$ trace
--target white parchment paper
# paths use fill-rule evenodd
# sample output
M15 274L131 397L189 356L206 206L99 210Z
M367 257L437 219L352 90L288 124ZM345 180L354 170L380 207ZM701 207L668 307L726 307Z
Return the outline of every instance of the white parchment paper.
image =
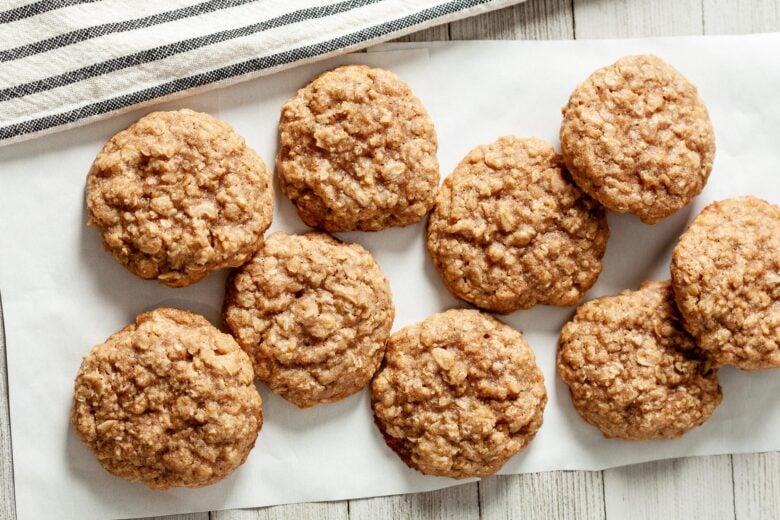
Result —
M98 124L5 148L0 153L0 285L5 319L17 512L20 520L48 518L73 519L121 518L421 491L458 484L453 480L423 476L407 468L384 444L373 424L366 391L338 403L302 411L259 386L264 398L265 425L247 462L225 481L204 489L156 492L107 474L72 433L69 422L72 382L83 354L142 312L165 304L199 311L218 325L225 273L218 273L187 289L172 289L132 276L101 248L97 230L87 228L83 195L85 175L96 153L109 137L152 109L148 108ZM277 121L281 104L318 72L348 60L392 69L408 82L430 110L439 134L442 175L447 175L471 148L509 133L546 139L556 144L561 110L574 86L592 71L628 53L653 52L665 58L698 85L716 128L718 150L713 173L704 193L686 208L656 226L647 226L632 216L612 215L604 271L587 298L635 287L646 278L667 279L671 247L688 222L710 200L751 193L780 203L780 64L780 34L739 37L701 37L652 40L551 42L461 42L383 46L380 51L349 56L154 107L164 109L184 107L207 111L230 122L271 165L275 154ZM564 385L554 375L554 357L559 329L573 310L539 307L503 318L522 332L537 354L550 393L543 426L530 448L510 461L501 473L570 469L597 469L669 457L780 450L780 372L746 373L727 368L720 373L725 399L709 422L678 440L640 443L607 440L575 414ZM372 233L348 233L340 237L368 246L391 281L397 311L394 330L458 304L444 289L424 250L423 225ZM277 192L274 229L305 230L290 203Z

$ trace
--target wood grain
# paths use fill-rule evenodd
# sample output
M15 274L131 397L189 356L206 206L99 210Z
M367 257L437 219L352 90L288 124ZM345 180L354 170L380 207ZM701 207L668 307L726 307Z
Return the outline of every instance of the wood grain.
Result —
M705 34L733 34L767 32L780 30L780 2L776 0L703 0L703 22Z
M480 492L481 516L482 520L517 519L601 519L605 518L602 475L600 472L568 471L558 471L505 477L494 477L480 482Z
M393 41L402 42L414 42L437 41L445 41L449 39L449 26L446 24L430 28L404 36Z
M371 520L388 519L399 520L411 518L435 518L459 520L476 520L480 519L478 487L476 482L432 492L354 500L349 501L349 510L350 518Z
M452 23L450 25L450 39L455 40L463 40L476 39L488 40L495 39L502 40L525 39L572 39L574 35L574 20L571 5L571 0L530 0L524 3Z
M736 519L745 519L776 520L780 518L780 452L771 453L732 455L734 483L734 500Z
M210 519L215 520L345 520L349 518L348 504L345 500L340 502L295 504L276 506L258 509L253 509L222 511L212 512Z
M153 517L146 520L209 520L210 513L205 512L203 513L197 513L174 515L163 516Z
M734 520L734 499L730 455L660 461L612 469L603 472L607 518L613 519L630 518L634 520L651 520L661 518L668 520L691 520L695 519L710 520Z
M597 38L611 38L653 36L691 35L702 34L702 9L701 0L660 0L646 1L624 0L574 0L575 35L576 39Z

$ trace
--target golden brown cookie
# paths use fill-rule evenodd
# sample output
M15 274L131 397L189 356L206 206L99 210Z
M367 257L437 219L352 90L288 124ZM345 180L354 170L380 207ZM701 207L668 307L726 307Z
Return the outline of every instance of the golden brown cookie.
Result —
M100 228L104 246L120 263L142 278L155 279L171 287L183 287L198 281L214 270L243 264L259 246L264 232L271 224L273 205L271 176L262 160L229 125L209 115L185 110L151 113L110 139L97 156L88 175L86 194L90 225Z
M227 283L224 308L225 321L234 336L252 359L257 377L265 382L273 391L302 408L340 400L362 389L369 381L380 364L395 314L389 283L370 253L359 244L345 244L323 233L296 235L275 233L270 235L250 263L234 271Z
M251 362L232 337L219 331L200 315L178 309L160 308L137 316L135 321L97 346L84 358L76 379L71 417L74 428L81 440L92 449L101 465L112 474L157 489L206 486L226 477L245 461L262 425L261 397L254 386Z
M710 204L692 222L673 251L671 269L675 298L689 332L695 336L700 347L708 352L717 364L730 364L745 370L780 368L780 207L754 197L738 197Z
M564 109L560 138L563 157L572 176L580 187L610 210L637 214L643 222L653 224L672 214L684 206L703 189L712 168L715 152L714 134L707 110L696 89L686 78L664 61L651 54L623 57L612 65L599 69L575 89Z
M427 248L447 288L457 297L485 309L506 313L540 304L565 306L576 304L599 277L609 232L604 209L573 183L552 146L538 139L506 136L491 144L480 146L471 151L445 180L437 195L435 208L429 219L427 231Z
M420 221L430 209L439 180L439 169L436 155L438 146L433 124L425 109L407 85L392 72L358 65L346 65L320 75L283 106L279 125L280 143L276 166L282 191L295 205L302 220L308 225L334 232L355 230L374 231L393 226L405 226Z
M579 306L572 320L562 328L557 361L558 374L569 387L574 407L584 420L601 430L605 437L632 440L671 439L679 437L707 420L723 398L716 374L689 334L682 327L669 282L646 281L635 291L626 290L617 295L598 298Z
M430 317L419 323L404 328L389 337L384 364L371 384L371 397L376 423L386 442L407 465L425 474L461 478L492 475L514 455L528 447L542 423L547 396L542 374L536 363L534 354L520 333L489 315L475 310L454 309Z

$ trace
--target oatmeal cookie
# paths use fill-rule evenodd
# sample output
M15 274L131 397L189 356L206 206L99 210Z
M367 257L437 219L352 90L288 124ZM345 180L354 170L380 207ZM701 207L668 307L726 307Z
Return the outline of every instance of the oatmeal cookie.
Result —
M142 278L155 279L171 287L183 287L196 282L214 270L243 264L260 245L264 231L270 226L273 207L271 175L262 160L229 125L209 115L185 110L151 113L110 139L97 156L88 175L86 195L90 224L100 229L104 246L125 267Z
M133 481L142 482L154 489L165 489L176 486L197 487L209 485L226 477L246 460L262 425L261 397L254 386L251 362L232 337L219 331L200 315L178 309L160 308L138 316L134 322L95 347L84 359L76 378L71 418L74 429L82 441L94 451L100 464L112 474Z
M439 180L439 169L436 155L438 146L433 124L425 109L406 84L391 72L357 65L346 65L320 75L283 106L279 125L280 143L276 166L282 191L294 203L302 220L308 225L334 232L355 230L374 231L393 226L405 226L420 221L430 210Z
M227 283L224 308L225 321L231 332L253 361L256 375L274 391L301 408L340 400L360 390L368 383L380 364L395 314L389 283L370 253L359 244L344 244L323 233L296 235L274 233L268 237L263 246L251 262L233 272Z
M569 387L574 407L584 420L601 430L605 437L632 440L671 439L679 437L708 419L723 398L715 371L711 369L705 356L696 346L694 340L682 327L669 282L645 281L637 291L626 290L617 295L598 298L579 306L572 320L562 328L557 359L558 374Z
M739 197L709 204L693 221L680 239L672 254L671 272L676 301L689 332L695 336L700 347L708 352L718 364L730 364L745 370L780 368L780 207L754 197Z
M437 195L435 208L429 219L427 231L428 251L446 286L455 296L485 309L506 313L540 304L566 306L576 304L595 282L600 273L609 232L604 208L579 189L572 181L551 145L537 139L506 136L491 144L480 146L471 151L445 180Z
M461 478L492 475L514 455L528 447L541 425L547 397L543 376L536 363L534 354L520 333L489 315L476 310L454 309L430 317L419 323L404 328L389 337L385 362L371 384L371 399L377 425L389 447L409 466L425 474Z
M560 138L563 157L572 176L581 188L612 211L633 213L646 223L653 224L672 214L684 206L703 189L712 168L715 152L714 134L707 110L693 85L675 69L657 57L649 55L626 56L613 64L596 71L575 89L564 109Z

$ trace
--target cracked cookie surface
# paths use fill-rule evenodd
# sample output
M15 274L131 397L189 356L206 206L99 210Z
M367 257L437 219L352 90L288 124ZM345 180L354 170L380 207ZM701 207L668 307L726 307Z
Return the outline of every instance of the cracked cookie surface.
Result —
M708 419L723 398L715 371L711 369L704 353L697 348L693 338L682 327L669 282L646 281L635 291L626 290L615 296L608 296L589 301L578 308L573 318L562 328L557 359L558 375L569 387L573 405L583 419L600 430L605 437L632 440L671 439L679 437Z
M672 214L684 206L703 189L712 168L715 152L715 138L707 110L696 89L683 75L658 57L649 54L623 57L615 63L596 71L575 89L563 111L563 121L560 132L561 149L566 164L574 179L581 188L612 211L638 215L644 223L653 224Z
M514 455L527 448L541 425L547 397L543 376L536 363L534 354L520 333L489 315L476 310L454 309L430 317L421 322L401 329L389 338L384 364L371 383L371 399L377 425L389 447L409 466L425 474L462 478L491 475L497 471Z
M208 485L223 479L245 461L262 425L262 400L254 385L252 367L249 359L232 337L219 331L200 315L178 309L161 308L137 316L135 321L97 346L84 358L76 378L71 418L74 429L82 441L92 449L101 465L112 474L159 490L177 486L196 487Z
M438 144L433 124L425 109L407 85L392 72L360 65L346 65L320 75L302 89L282 107L279 129L280 146L276 161L276 169L282 191L295 205L301 218L307 225L334 232L355 230L374 231L393 226L405 226L420 221L430 210L439 181L439 168L436 155Z
M474 148L445 180L437 195L435 208L428 221L427 234L428 251L445 284L454 295L481 308L506 313L540 304L564 306L575 305L595 282L600 274L609 231L604 208L581 190L573 183L552 146L538 139L505 136L493 143Z
M729 364L745 370L780 368L780 207L754 197L739 197L711 203L695 218L680 238L672 256L671 271L676 300L684 319L685 326L696 338L701 348L709 352L718 365Z
M271 223L273 208L273 191L270 173L261 159L229 125L207 114L185 109L177 111L150 113L108 141L97 156L88 174L86 194L90 225L100 228L104 247L126 268L142 278L153 279L173 287L183 287L196 282L214 270L242 265L259 246L263 234Z
M340 400L362 389L369 381L380 364L395 314L389 283L371 254L360 245L343 243L323 233L292 234L274 233L268 237L263 246L249 263L233 272L227 283L224 310L225 322L239 343L252 359L257 377L265 382L273 391L302 408Z

